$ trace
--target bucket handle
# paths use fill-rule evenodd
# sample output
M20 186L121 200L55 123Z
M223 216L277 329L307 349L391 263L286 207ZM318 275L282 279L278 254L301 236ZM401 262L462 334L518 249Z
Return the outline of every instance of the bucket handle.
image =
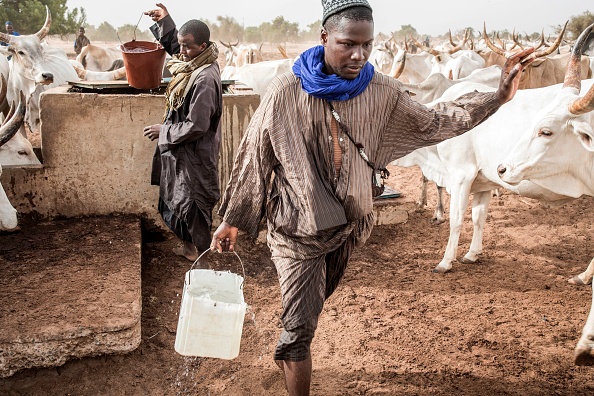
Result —
M233 252L238 259L241 265L243 273L243 280L241 285L240 286L241 289L243 289L243 285L246 277L245 273L245 269L242 261L240 257L235 250ZM196 264L197 264L201 257L211 250L209 247L208 249L201 253L198 258L194 261L190 268L190 272ZM188 286L190 283L190 278L192 278L188 276Z

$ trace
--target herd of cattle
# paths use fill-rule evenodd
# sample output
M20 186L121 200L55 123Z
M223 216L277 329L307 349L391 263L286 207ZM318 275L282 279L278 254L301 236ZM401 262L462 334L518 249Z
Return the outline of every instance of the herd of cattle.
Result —
M438 184L439 198L443 188L451 195L449 213L450 235L443 259L434 270L441 273L449 271L456 257L459 238L465 212L472 194L472 217L474 231L470 248L461 260L475 263L482 252L482 236L492 189L504 188L517 194L549 202L563 202L585 195L594 196L594 83L592 76L594 57L588 56L588 43L593 31L593 24L573 43L564 42L565 26L552 44L541 37L539 43L522 42L514 35L511 41L488 36L485 28L481 39L477 42L465 35L458 44L450 38L449 42L431 48L414 41L421 52L412 54L407 43L400 45L392 38L377 40L369 60L377 70L401 81L403 90L418 102L430 107L472 91L494 91L499 83L502 66L509 55L528 46L536 47L535 59L523 73L516 97L483 123L464 135L416 151L392 163L398 166L419 166L426 178ZM0 56L0 111L4 115L0 133L0 165L40 164L25 134L24 123L33 132L39 128L39 95L51 87L79 80L109 80L125 78L125 69L121 64L121 53L118 48L84 47L77 60L69 60L65 52L43 41L50 29L51 17L48 9L46 21L38 33L32 35L12 36L0 33L0 40L10 45L0 48L4 56ZM283 53L283 59L268 61L262 59L262 46L220 42L225 48L225 66L221 73L221 79L240 81L262 96L268 85L278 74L289 71L294 61ZM594 309L591 310L575 351L575 363L581 365L594 365ZM0 230L10 230L17 226L17 215L0 185ZM594 258L586 270L569 281L576 284L590 284L594 275ZM440 198L435 218L443 221L443 210Z

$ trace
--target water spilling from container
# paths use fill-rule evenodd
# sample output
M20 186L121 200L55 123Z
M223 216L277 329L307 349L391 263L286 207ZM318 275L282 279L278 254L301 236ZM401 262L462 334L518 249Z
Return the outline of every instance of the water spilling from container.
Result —
M246 314L248 314L252 321L257 332L259 336L259 343L263 345L258 358L261 362L264 357L269 355L270 346L269 337L259 325L256 319L256 313L252 306L248 306L246 310Z

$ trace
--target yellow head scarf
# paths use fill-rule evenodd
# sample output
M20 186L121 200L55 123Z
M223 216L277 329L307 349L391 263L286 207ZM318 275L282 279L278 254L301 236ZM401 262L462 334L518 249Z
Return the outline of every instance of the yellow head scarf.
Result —
M219 52L216 43L210 41L208 47L199 55L193 59L187 62L181 60L181 55L177 54L167 63L166 67L172 73L172 78L167 87L165 93L167 107L164 118L165 119L170 111L178 109L184 103L186 87L189 83L193 83L190 78L195 70L205 65L209 65L217 61Z

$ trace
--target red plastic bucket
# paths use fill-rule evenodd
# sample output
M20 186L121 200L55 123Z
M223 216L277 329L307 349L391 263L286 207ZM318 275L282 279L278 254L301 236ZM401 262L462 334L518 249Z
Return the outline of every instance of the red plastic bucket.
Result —
M139 89L153 89L159 87L162 79L163 68L166 55L164 48L158 43L143 41L131 41L120 45L127 76L128 84L133 87Z

